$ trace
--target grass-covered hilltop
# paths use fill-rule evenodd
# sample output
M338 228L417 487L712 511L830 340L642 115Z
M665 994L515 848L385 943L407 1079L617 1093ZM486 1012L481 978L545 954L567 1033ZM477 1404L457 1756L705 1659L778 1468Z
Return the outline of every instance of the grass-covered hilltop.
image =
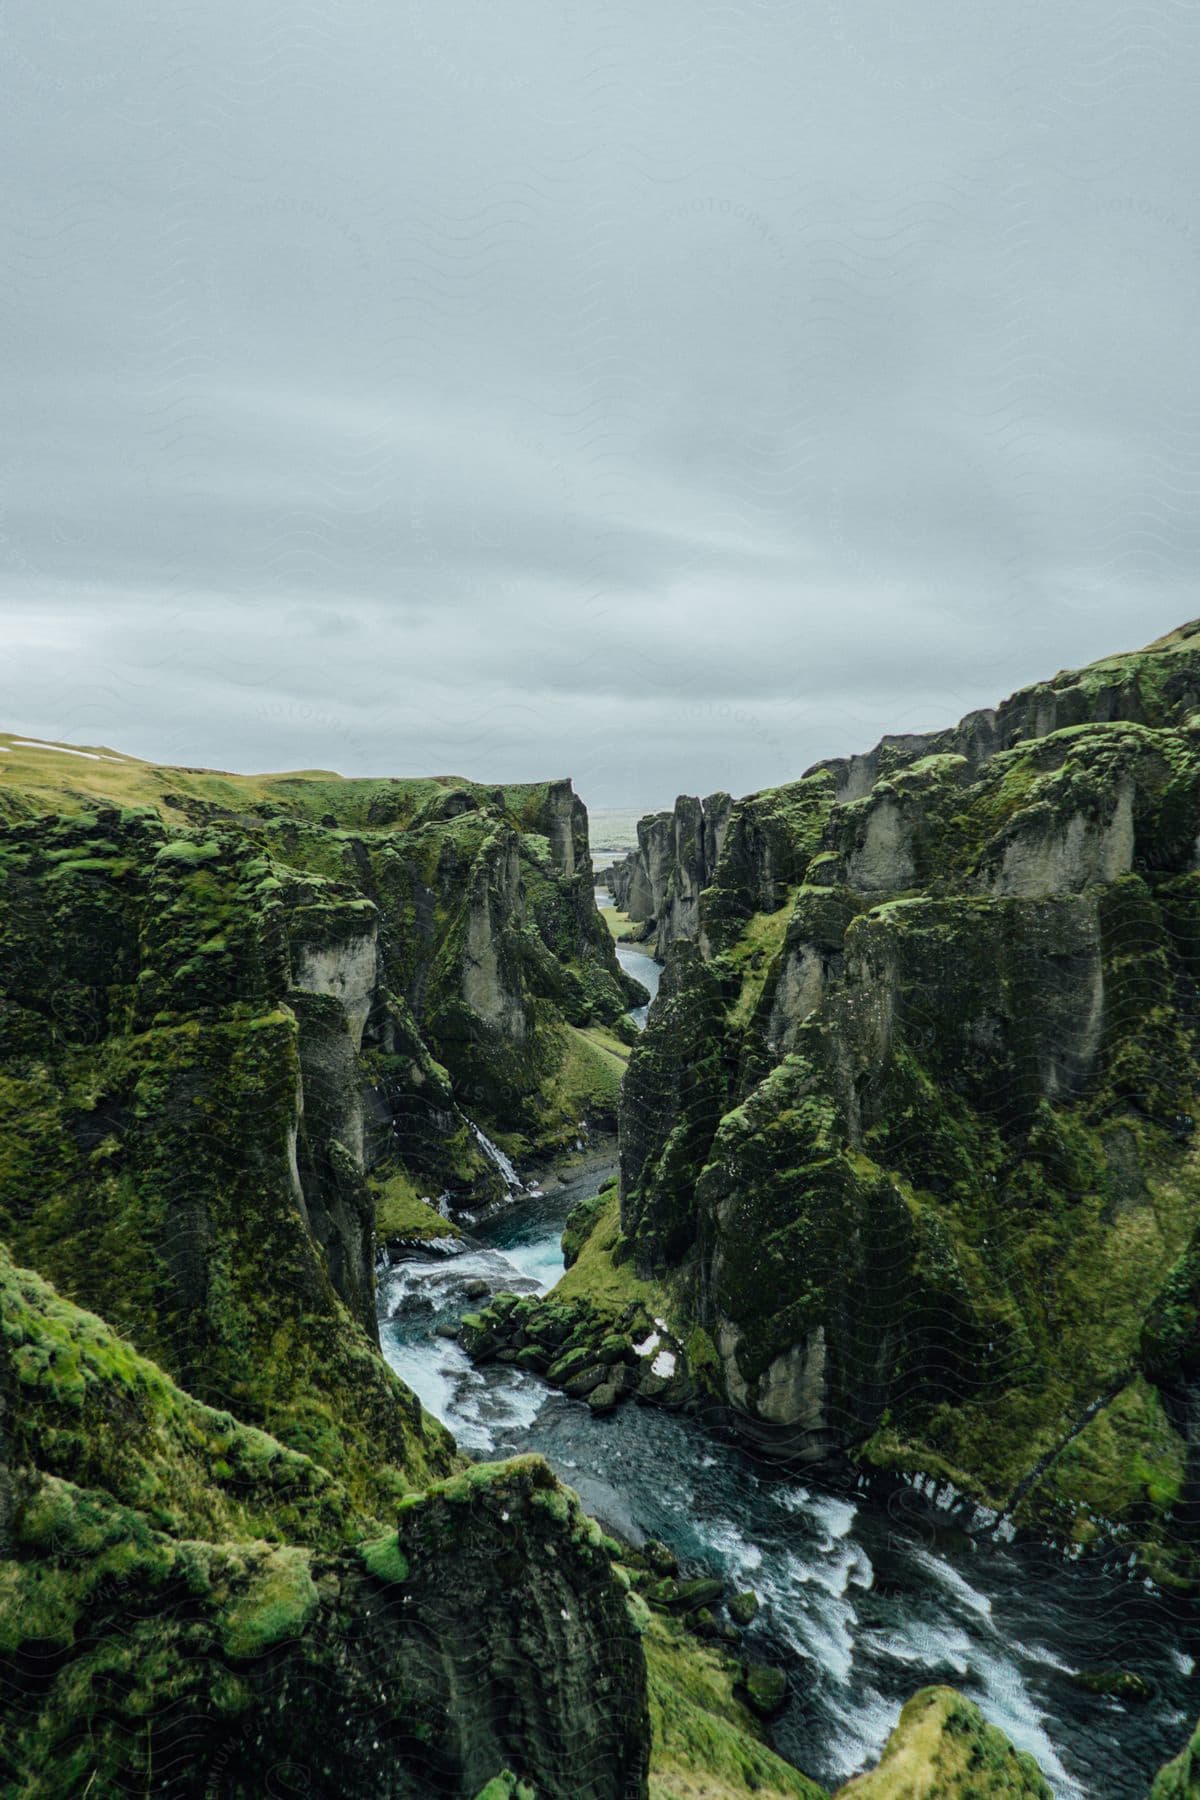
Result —
M1042 1536L1135 1558L1159 1584L1194 1590L1200 1562L1200 1136L1200 622L1138 651L1057 676L939 734L887 738L870 754L819 764L794 783L741 799L686 800L639 825L639 848L608 877L618 902L668 956L659 999L631 1061L621 1113L621 1194L578 1249L597 1296L625 1281L652 1284L680 1343L675 1392L721 1406L762 1445L812 1461L832 1457L952 1488Z

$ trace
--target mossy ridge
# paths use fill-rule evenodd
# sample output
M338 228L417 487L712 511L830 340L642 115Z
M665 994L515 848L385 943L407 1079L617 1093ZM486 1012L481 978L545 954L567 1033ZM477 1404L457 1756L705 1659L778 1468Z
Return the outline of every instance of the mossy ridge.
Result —
M1190 1367L1164 1351L1158 1392L1138 1376L1141 1323L1200 1215L1200 1175L1191 1151L1200 1089L1200 874L1192 867L1200 805L1200 624L1151 651L1057 678L943 734L900 740L734 806L711 886L701 897L698 942L673 947L656 1016L633 1055L622 1101L622 1210L637 1269L672 1289L715 1353L719 1388L761 1424L784 1426L817 1453L843 1445L886 1467L938 1473L1032 1528L1079 1544L1134 1543L1156 1579L1186 1579L1185 1514L1200 1504L1200 1444L1184 1459ZM1159 1336L1191 1334L1195 1280L1183 1273Z
M608 974L617 967L591 904L585 816L565 783L520 793L536 887L554 917L544 929L583 968L595 935L603 945L590 998L521 911L524 850L499 790L472 796L434 782L409 807L411 854L397 850L394 807L371 810L372 841L292 816L234 814L213 803L196 829L168 825L149 807L32 820L0 835L3 924L0 930L0 1105L7 1131L0 1167L0 1211L17 1252L122 1327L185 1382L326 1461L348 1457L353 1480L378 1485L381 1458L421 1480L446 1454L438 1433L369 1351L343 1332L346 1305L372 1334L370 1195L362 1174L464 1199L492 1197L499 1184L407 999L378 980L382 969L436 1014L439 995L428 990L440 956L448 969L467 898L483 892L496 910L485 936L511 940L516 998L536 1037L524 1050L466 1004L462 959L448 978L469 1043L489 1033L497 1054L492 1087L463 1095L497 1131L536 1123L546 1084L559 1080L557 1135L571 1134L587 1106L615 1112L618 1060L596 1017L619 1013L624 997ZM424 915L414 867L424 857L446 884ZM337 984L359 980L356 1051ZM543 989L571 984L576 1028ZM325 994L293 990L293 973L335 985Z
M815 1021L801 1030L816 1058L787 1058L721 1126L696 1196L704 1216L722 1210L723 1252L713 1306L743 1322L738 1352L739 1374L750 1383L821 1317L829 1332L829 1309L847 1271L845 1248L867 1227L892 1270L909 1269L901 1288L881 1267L875 1280L859 1272L873 1295L869 1313L856 1312L870 1339L887 1339L885 1300L897 1317L920 1389L908 1392L902 1364L876 1371L894 1418L904 1410L932 1465L975 1470L975 1492L999 1505L1016 1480L1032 1444L1051 1448L1090 1396L1135 1360L1141 1315L1171 1259L1186 1241L1197 1198L1195 1164L1153 1120L1113 1118L1105 1100L1094 1125L1079 1112L1038 1102L1029 1121L1027 1154L1017 1161L1003 1131L930 1077L913 1053L894 1045L885 1081L875 1080L869 1114L856 1102L870 1158L841 1157L841 1210L831 1215L828 1263L813 1262L819 1196L830 1192L848 1125L836 1069L828 1067L826 1029ZM1066 1460L1071 1511L1125 1494L1124 1517L1134 1520L1148 1497L1168 1506L1180 1451L1159 1410L1138 1408L1144 1429L1134 1442L1122 1431L1134 1469L1159 1467L1160 1479L1124 1482L1110 1468L1087 1503L1078 1491L1079 1469ZM860 922L864 930L920 935L928 907L914 905ZM838 1339L852 1391L865 1389L871 1365L864 1340ZM788 1269L807 1270L818 1311L809 1311ZM891 1461L897 1453L893 1426L867 1453ZM786 1298L767 1320L759 1297L769 1291ZM762 1266L778 1243L780 1260L774 1284ZM954 1079L962 1086L970 1066L959 1054ZM954 1043L950 1022L928 1036ZM827 1374L845 1404L834 1361ZM937 1372L952 1384L939 1403ZM1115 1181L1121 1162L1139 1173ZM883 1230L888 1192L894 1227Z
M383 983L413 1008L436 1056L458 1078L466 1104L498 1130L520 1123L506 1116L535 1101L539 1067L552 1059L534 1052L532 1079L521 1041L507 1043L462 1005L464 898L493 884L497 856L516 849L513 888L491 921L510 986L527 1015L531 998L544 998L574 1025L614 1024L639 995L617 966L611 942L593 903L586 812L566 781L491 787L455 780L355 782L320 774L250 777L159 769L147 764L78 763L64 775L65 759L46 751L20 755L2 771L15 790L37 770L25 816L78 807L78 825L118 816L106 799L135 791L145 804L119 815L124 820L136 813L154 827L183 821L254 850L278 866L263 873L290 900L296 925L304 894L278 868L327 886L305 928L332 923L331 907L377 906ZM223 957L222 924L232 910L213 905L209 934L193 947L201 959L189 973L210 976L231 965ZM167 859L202 871L206 858L199 845L177 841ZM75 878L112 869L95 856L89 870L76 869Z
M269 1769L296 1754L321 1782L339 1776L355 1792L474 1791L495 1767L518 1762L539 1792L571 1791L607 1800L641 1789L648 1752L644 1662L604 1537L540 1458L467 1470L389 1508L399 1530L363 1514L328 1470L197 1402L112 1332L1 1255L0 1402L11 1422L2 1481L7 1532L0 1567L0 1757L25 1794L50 1796L89 1782L111 1792L223 1769L234 1734L237 1794L264 1792ZM379 1603L399 1587L404 1604Z
M733 1800L749 1792L771 1800L797 1795L802 1800L826 1800L826 1791L779 1756L762 1741L756 1719L735 1699L735 1676L728 1659L698 1644L675 1623L654 1612L643 1639L648 1669L652 1744L649 1790L651 1800Z
M9 1436L15 1458L84 1488L102 1489L161 1528L191 1535L290 1538L318 1545L342 1541L352 1524L352 1501L344 1485L310 1457L186 1393L100 1319L59 1297L50 1285L31 1271L19 1269L0 1245L0 1281L5 1379L12 1391Z
M305 821L333 820L333 830L403 829L425 817L483 805L505 808L535 828L557 783L489 785L454 776L407 778L349 778L324 770L250 774L155 764L106 747L24 744L12 734L0 733L5 749L2 790L21 803L24 817L110 806L154 808L167 822L195 823L196 819L223 816L253 824L283 816Z
M1053 1800L1053 1793L1030 1754L1017 1751L1003 1732L988 1722L974 1703L950 1688L932 1687L921 1690L905 1704L877 1768L839 1788L833 1800Z
M808 773L827 772L843 794L862 794L877 780L933 755L963 755L976 772L999 752L1073 726L1118 722L1170 729L1187 726L1200 709L1200 621L1193 621L1141 650L1108 656L1083 669L1061 671L1050 679L1019 690L994 708L968 714L952 728L927 734L887 736L865 755L825 760Z

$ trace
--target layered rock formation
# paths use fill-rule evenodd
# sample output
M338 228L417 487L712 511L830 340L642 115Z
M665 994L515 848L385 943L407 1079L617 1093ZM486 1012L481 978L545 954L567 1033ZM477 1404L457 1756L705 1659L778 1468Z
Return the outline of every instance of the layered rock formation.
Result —
M673 943L696 937L699 930L699 895L713 880L733 803L729 795L721 792L701 800L683 795L676 800L673 811L649 816L638 823L638 847L607 872L608 884L618 908L655 935L655 954L662 960Z
M868 756L819 765L797 782L734 804L693 929L674 945L648 1029L631 1056L621 1121L621 1256L668 1291L698 1379L765 1442L806 1458L849 1454L901 1474L930 1474L1053 1535L1133 1545L1160 1580L1192 1578L1198 1433L1193 1392L1195 1230L1200 1213L1195 1125L1200 1074L1200 624L1139 652L1059 677L929 738L887 739ZM659 894L692 881L689 869L656 871Z
M310 1792L388 1795L475 1793L508 1767L540 1793L641 1793L649 1754L644 1656L608 1551L543 1464L461 1469L452 1441L382 1362L374 1332L376 1208L401 1235L445 1223L423 1195L451 1210L505 1194L502 1162L479 1128L517 1152L551 1147L614 1097L613 1058L596 1043L633 996L593 907L585 815L567 784L487 791L461 783L357 783L319 776L248 779L150 767L113 756L77 764L13 745L0 781L0 1276L4 1314L0 1353L0 1786L21 1793L156 1791L257 1796L304 1780Z

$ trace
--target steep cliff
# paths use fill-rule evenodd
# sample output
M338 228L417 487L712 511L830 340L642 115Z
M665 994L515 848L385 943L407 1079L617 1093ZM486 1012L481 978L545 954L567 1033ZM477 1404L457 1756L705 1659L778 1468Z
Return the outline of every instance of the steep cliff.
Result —
M614 1095L613 1057L599 1042L632 998L592 902L585 813L566 783L485 791L460 782L345 782L323 775L241 778L23 747L13 739L0 769L0 1227L5 1316L0 1351L0 1619L8 1700L0 1709L4 1790L261 1794L293 1763L315 1793L472 1794L509 1767L542 1792L641 1793L648 1744L643 1653L600 1536L540 1463L461 1472L452 1441L383 1363L375 1336L375 1237L448 1226L438 1212L504 1195L502 1163L480 1126L516 1153L551 1147Z
M638 847L608 871L608 883L618 908L654 932L656 955L662 960L673 943L698 936L699 927L699 896L713 880L733 803L729 795L721 792L701 800L683 795L676 800L674 810L643 818L638 825Z
M621 1255L669 1291L700 1383L766 1442L806 1458L846 1453L902 1474L934 1474L1021 1521L1078 1541L1127 1542L1161 1579L1191 1579L1200 1419L1191 1366L1200 1170L1194 1135L1200 1074L1200 624L1139 652L1065 675L926 739L888 739L868 756L818 766L794 784L735 803L693 928L672 952L649 1027L630 1058L621 1125Z
M96 1318L65 1301L0 1249L0 1772L5 1792L49 1797L76 1792L243 1796L285 1791L403 1797L475 1793L504 1767L518 1767L537 1791L621 1799L644 1788L649 1738L644 1662L637 1634L599 1532L537 1458L471 1469L392 1502L372 1518L328 1467L194 1400Z

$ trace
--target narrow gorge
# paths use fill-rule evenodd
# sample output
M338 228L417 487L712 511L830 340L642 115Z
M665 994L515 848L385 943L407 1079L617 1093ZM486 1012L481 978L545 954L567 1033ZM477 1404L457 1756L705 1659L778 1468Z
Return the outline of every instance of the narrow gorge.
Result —
M0 737L0 1520L0 1787L16 1795L165 1793L719 1800L740 1794L944 1799L1175 1800L1200 1791L1196 1608L1200 1482L1200 623L1151 646L1050 680L939 734L899 738L738 801L721 792L642 819L630 854L597 869L573 785L233 775L150 764L112 750Z

